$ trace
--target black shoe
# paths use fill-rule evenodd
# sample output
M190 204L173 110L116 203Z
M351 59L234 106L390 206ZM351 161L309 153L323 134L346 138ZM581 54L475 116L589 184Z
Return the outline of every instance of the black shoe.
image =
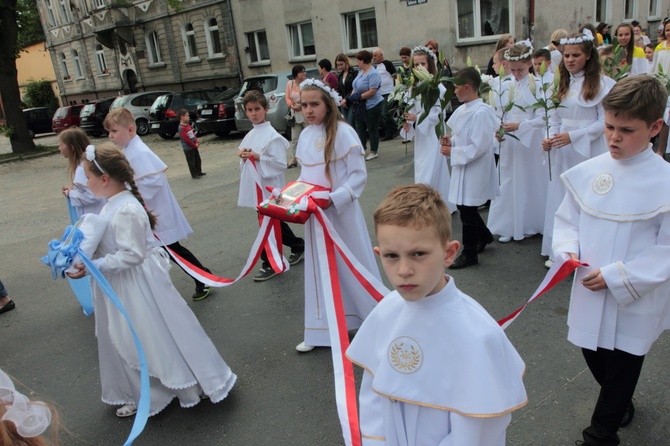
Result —
M196 292L192 295L192 299L195 301L199 301L205 299L211 292L211 287L209 286L205 286L201 288L196 288Z
M406 140L408 139L404 140L403 139L402 144L407 144L411 142L411 140Z
M253 277L253 281L260 282L268 280L278 275L271 267L267 267L269 268L261 268L256 276Z
M471 257L473 258L468 257L462 254L453 262L454 263L447 268L452 269L460 269L479 264L477 257Z
M491 236L489 240L488 238L486 241L478 243L477 248L477 252L478 254L483 252L488 244L491 244L494 240L493 236Z
M635 408L631 399L620 424L620 427L625 427L629 425L632 421L634 417L635 413ZM1 313L2 309L0 309Z
M296 253L292 253L287 260L288 260L288 262L291 266L296 265L301 262L304 257L304 251L302 252Z
M0 314L13 310L16 306L13 300L10 300L10 301L1 307L0 308Z
M204 176L208 174L205 174L207 173L201 172L197 175L200 176Z
M197 180L201 179L200 178L200 176L193 176L192 179Z

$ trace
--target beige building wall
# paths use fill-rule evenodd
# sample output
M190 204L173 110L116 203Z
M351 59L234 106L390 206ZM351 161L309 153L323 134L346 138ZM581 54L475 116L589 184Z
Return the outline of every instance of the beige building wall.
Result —
M58 99L60 95L56 79L56 75L51 61L51 57L45 47L45 43L42 42L26 47L20 52L19 58L16 59L17 73L17 77L22 97L25 93L25 87L32 81L46 80L50 82L55 95Z

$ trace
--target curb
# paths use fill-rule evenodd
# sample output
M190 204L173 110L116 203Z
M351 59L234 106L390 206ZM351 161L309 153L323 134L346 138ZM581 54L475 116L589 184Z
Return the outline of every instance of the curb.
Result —
M58 148L54 150L48 151L30 154L28 155L18 155L14 157L3 159L0 160L0 164L18 161L28 160L30 159L53 155L59 152Z

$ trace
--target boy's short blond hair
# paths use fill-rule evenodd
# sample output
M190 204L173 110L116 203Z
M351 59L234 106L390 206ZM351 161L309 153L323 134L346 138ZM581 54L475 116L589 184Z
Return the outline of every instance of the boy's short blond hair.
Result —
M104 127L107 131L111 125L117 125L122 127L131 125L135 128L135 120L132 114L129 110L124 107L120 107L114 109L109 112L105 119L104 123Z
M423 228L434 227L437 234L444 245L451 240L451 218L450 211L438 192L426 184L416 184L412 185L395 187L379 205L374 213L375 232L381 224L405 227Z
M605 111L626 119L642 119L649 127L656 121L663 118L668 94L663 84L656 78L646 75L636 75L619 80L602 101L602 105Z

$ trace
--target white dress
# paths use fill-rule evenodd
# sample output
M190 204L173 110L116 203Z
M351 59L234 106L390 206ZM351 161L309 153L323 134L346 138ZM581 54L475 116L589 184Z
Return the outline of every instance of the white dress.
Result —
M145 210L129 191L123 191L110 198L100 215L107 220L107 229L94 255L94 263L107 279L126 309L144 349L150 375L151 395L150 415L155 415L168 405L176 396L183 407L195 406L200 400L200 395L205 393L214 403L223 400L235 383L236 376L221 357L196 318L172 284L168 271L169 260L161 248L152 248L153 236ZM119 311L102 292L96 284L93 293L103 402L113 405L138 403L140 395L140 377L138 355L128 324Z
M75 187L71 189L68 196L71 204L75 209L79 217L86 213L99 214L107 200L103 198L96 197L87 186L88 181L85 173L82 161L76 168L73 181Z
M146 205L159 219L154 231L167 246L184 239L193 232L171 190L165 174L168 166L141 140L140 136L135 136L124 149L124 153L134 171L134 179Z
M670 188L670 165L653 152L651 146L628 160L614 160L608 153L587 161L568 171L561 177L568 192L557 212L554 233L554 253L573 253L591 266L579 268L574 276L568 318L568 340L579 347L595 350L599 347L610 350L617 349L636 355L645 355L663 330L670 328L667 322L670 315ZM599 268L608 288L594 292L585 288L580 282L589 272Z
M653 76L660 73L660 67L666 75L670 74L670 48L667 41L663 41L658 44L655 49L653 57L652 64L649 74Z
M445 287L437 293L414 302L406 301L395 291L386 296L370 315L358 332L347 351L347 357L364 369L359 398L361 432L364 446L501 446L505 444L506 429L511 420L511 412L525 406L527 398L522 378L525 370L525 365L499 325L476 301L458 290L452 277Z
M252 151L260 154L260 160L255 162L261 178L263 199L267 199L271 193L264 186L269 186L280 189L285 186L285 172L287 168L287 159L286 152L290 143L274 129L269 121L257 125L245 136L240 144L238 149L252 149ZM238 206L255 208L258 204L255 182L251 164L242 159L240 163L241 168L240 181L240 189L238 199Z
M498 165L500 172L500 194L491 201L487 226L492 233L520 240L543 231L548 179L548 168L544 163L546 156L541 146L542 139L546 136L542 110L533 110L529 107L537 102L535 95L542 97L540 79L536 80L535 87L536 91L531 93L529 81L530 74L519 81L513 80L503 84L503 94L501 98L495 95L497 112L499 116L509 103L510 86L514 86L514 103L526 110L514 107L505 114L504 121L520 123L518 130L511 133L520 140L507 136L500 146Z
M541 254L553 258L552 242L554 215L565 194L565 189L562 182L557 180L562 173L584 161L608 151L604 131L604 110L601 104L602 100L615 84L613 80L606 76L601 76L600 90L598 94L593 100L585 101L581 95L584 82L584 71L571 76L571 83L567 95L561 102L561 106L550 116L550 137L560 133L569 132L571 143L563 147L551 150L552 180L548 185L542 248Z
M409 140L414 140L414 182L431 186L441 194L443 200L452 212L456 210L456 204L448 202L450 177L447 158L440 153L440 143L435 128L439 122L440 100L446 92L445 88L440 84L440 98L431 108L427 117L419 124L417 123L424 111L420 100L417 98L409 112L417 115L417 120L406 133L403 128L400 132L401 136Z
M381 281L364 216L358 200L365 186L367 175L362 145L354 129L344 122L339 122L332 161L330 165L331 183L325 175L324 149L326 133L323 125L312 125L303 130L299 140L296 154L301 166L300 181L331 188L330 197L334 203L324 211L337 232L359 262L375 277ZM316 251L315 236L315 218L311 217L305 224L305 323L304 343L309 346L330 346L328 327L324 306L324 295L318 271L320 267ZM374 300L368 297L358 282L338 256L338 268L348 329L358 328L374 307Z

